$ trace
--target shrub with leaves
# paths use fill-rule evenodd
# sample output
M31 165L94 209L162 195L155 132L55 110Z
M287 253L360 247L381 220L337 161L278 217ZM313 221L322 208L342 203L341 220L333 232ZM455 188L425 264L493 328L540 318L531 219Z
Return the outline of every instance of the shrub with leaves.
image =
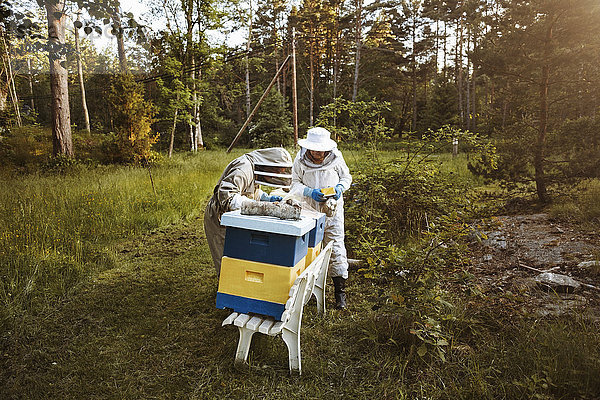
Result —
M583 117L578 119L565 121L555 134L550 135L549 142L550 151L553 156L552 163L562 174L565 179L599 178L600 174L600 120L587 117Z
M288 146L293 143L293 129L289 112L286 108L284 98L278 91L275 90L270 92L264 102L259 109L254 119L255 122L250 129L249 133L251 144L255 147Z
M460 270L467 261L465 241L461 239L470 231L466 220L472 211L473 199L467 195L469 181L454 174L443 172L433 156L454 137L460 137L469 143L472 149L486 149L474 135L451 128L445 127L439 130L428 132L427 139L407 152L403 159L381 164L373 154L360 172L354 174L354 184L345 197L347 244L351 256L365 260L366 264L360 271L365 278L373 280L382 291L382 296L386 298L386 312L401 315L410 325L409 333L417 343L411 350L418 356L426 360L435 359L443 362L452 339L449 326L454 317L450 297L439 285L440 277ZM473 152L473 158L479 156L480 152Z
M390 110L390 103L373 100L368 102L364 101L359 101L355 102L341 98L336 98L333 102L321 108L318 121L318 125L326 128L343 141L350 143L366 143L375 144L384 140L390 137L392 133L392 129L386 126L386 122L383 113Z
M585 117L574 120L568 120L548 133L547 144L544 149L544 172L548 187L551 192L565 194L569 191L566 185L573 186L586 179L600 177L600 123L597 119ZM490 168L486 166L489 160L483 158L469 164L469 169L474 173L489 178L496 179L505 188L523 193L527 189L534 191L533 183L535 179L534 160L536 144L535 140L537 133L536 121L530 117L525 117L495 134L495 151L486 153L496 158L497 168Z
M151 147L158 139L158 134L153 132L151 127L155 113L153 105L144 98L142 87L135 81L132 75L119 75L113 82L109 95L109 100L113 111L116 134L114 143L117 153L114 158L118 161L138 163L151 157Z

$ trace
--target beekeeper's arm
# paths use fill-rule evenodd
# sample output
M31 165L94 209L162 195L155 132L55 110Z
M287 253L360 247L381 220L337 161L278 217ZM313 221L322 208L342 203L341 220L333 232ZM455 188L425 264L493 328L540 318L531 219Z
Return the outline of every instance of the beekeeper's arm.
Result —
M245 173L244 169L238 168L233 168L227 175L222 178L217 191L217 197L222 210L229 211L240 209L243 201L250 200L250 198L241 193L248 192L247 188L253 184L253 175ZM258 196L262 194L261 190Z
M300 197L300 195L313 198L316 201L324 203L325 199L319 188L312 188L304 184L303 181L304 172L302 168L301 163L297 159L294 163L292 169L292 182L291 186L290 193Z

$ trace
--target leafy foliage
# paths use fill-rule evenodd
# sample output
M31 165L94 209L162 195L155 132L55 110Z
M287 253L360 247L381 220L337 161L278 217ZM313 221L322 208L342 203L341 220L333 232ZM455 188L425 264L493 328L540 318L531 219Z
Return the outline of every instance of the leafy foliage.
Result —
M385 111L389 111L390 104L387 102L381 102L376 100L355 102L341 98L336 98L333 102L323 107L319 116L318 124L328 129L343 141L350 143L377 143L391 136L392 130L386 124L383 114Z
M587 178L600 177L600 129L600 122L599 118L582 117L578 119L565 121L560 127L555 134L551 135L549 139L549 148L556 166L562 173L564 178L573 181L573 178Z
M381 250L385 254L389 246L396 246L411 238L419 237L439 220L469 207L470 201L465 195L467 183L457 176L442 172L437 165L433 163L435 154L455 139L466 142L471 148L471 164L476 165L484 165L491 169L495 169L494 147L485 141L480 140L477 135L446 126L436 131L428 131L426 141L417 142L404 158L385 163L380 162L373 153L366 166L355 176L352 189L347 195L351 242L358 256L380 256Z
M114 142L117 152L115 156L117 160L137 163L150 158L152 145L158 140L158 134L152 132L151 126L155 112L151 103L144 99L142 88L136 83L131 75L120 75L115 78L109 96L110 105L115 109L114 120L116 129Z
M293 130L289 111L286 109L284 100L281 94L276 90L272 90L264 101L255 118L256 123L250 128L249 132L252 145L256 147L287 146L293 144Z
M559 194L567 194L570 186L575 186L583 180L600 176L600 160L598 156L600 152L600 125L597 119L585 117L573 120L567 120L560 126L548 134L548 142L545 152L545 170L548 183L552 188L553 192ZM532 167L535 130L532 119L524 119L507 127L503 132L498 134L495 142L495 147L481 153L477 160L472 160L469 164L469 168L473 173L498 180L506 189L524 191L534 180L534 172ZM497 168L490 168L496 162ZM491 146L490 142L484 146Z

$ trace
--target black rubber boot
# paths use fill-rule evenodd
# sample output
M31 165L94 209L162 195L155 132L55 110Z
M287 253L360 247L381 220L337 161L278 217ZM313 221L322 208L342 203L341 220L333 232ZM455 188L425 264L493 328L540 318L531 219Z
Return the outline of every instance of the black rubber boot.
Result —
M345 309L347 305L346 302L345 284L346 280L342 277L334 277L332 278L334 285L334 293L336 304L335 308L340 310Z

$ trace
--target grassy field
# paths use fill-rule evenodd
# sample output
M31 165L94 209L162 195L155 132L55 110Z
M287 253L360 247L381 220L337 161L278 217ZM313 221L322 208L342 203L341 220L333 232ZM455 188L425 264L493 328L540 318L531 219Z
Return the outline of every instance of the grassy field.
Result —
M115 263L114 245L124 239L158 228L193 220L203 215L203 208L215 182L228 161L241 153L237 152L225 157L221 154L205 152L199 157L179 157L151 171L154 183L153 190L148 169L102 166L94 168L77 167L64 175L27 175L3 177L0 181L0 272L3 278L0 288L0 301L3 306L0 316L3 324L26 309L37 310L50 299L61 298L85 276L114 267Z
M219 326L228 312L214 308L217 282L202 228L203 207L214 184L227 162L243 152L239 150L229 155L216 151L178 157L152 170L156 191L155 197L146 169L119 167L86 168L63 175L32 175L3 178L0 184L0 256L2 319L0 334L0 399L201 399L230 398L253 399L306 399L337 398L368 399L591 399L600 397L600 331L585 318L531 320L522 318L505 319L490 306L502 299L483 298L474 291L457 298L441 291L431 295L445 312L449 343L444 359L431 352L424 353L406 311L389 303L389 282L371 280L354 271L349 281L350 305L348 312L329 311L323 318L316 313L315 303L308 303L302 325L303 376L288 376L286 347L280 339L255 335L247 367L236 367L233 363L238 334L236 328ZM357 151L343 152L352 172L364 167L364 154ZM464 158L443 158L445 168L465 177ZM383 153L382 160L397 157L392 153ZM328 292L329 306L334 301Z

